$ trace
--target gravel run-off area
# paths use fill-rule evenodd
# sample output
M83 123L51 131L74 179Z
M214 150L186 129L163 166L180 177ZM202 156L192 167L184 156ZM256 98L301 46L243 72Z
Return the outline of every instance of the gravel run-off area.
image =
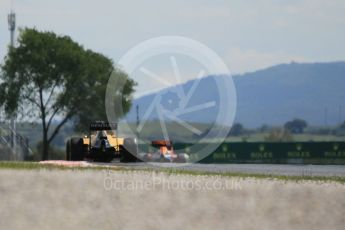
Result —
M1 169L0 174L0 223L1 229L178 229L344 229L345 223L345 184L336 182L300 181L213 176L202 176L178 174L169 174L145 171L67 170L48 170L44 169L30 170L21 170Z

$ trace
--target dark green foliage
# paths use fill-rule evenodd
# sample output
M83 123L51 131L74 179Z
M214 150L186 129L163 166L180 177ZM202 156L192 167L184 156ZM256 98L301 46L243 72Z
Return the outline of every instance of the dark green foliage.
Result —
M297 134L303 133L305 128L308 126L306 121L301 119L295 119L286 123L285 122L284 128L288 130L288 131L292 133Z
M243 134L245 130L244 129L243 125L239 123L235 123L231 128L230 132L229 133L230 136L239 136Z
M88 127L88 122L94 119L106 119L104 102L106 87L110 74L115 70L119 77L127 77L127 88L122 92L126 97L124 104L126 113L130 106L131 97L135 83L123 72L115 68L111 60L103 55L84 48L67 36L59 36L52 32L41 32L35 29L25 29L20 32L18 40L18 47L10 49L1 68L2 69L0 89L0 106L3 106L8 117L15 114L35 120L40 119L42 124L43 136L42 159L48 159L48 153L49 145L66 122L73 119L78 129ZM53 127L53 122L57 124Z

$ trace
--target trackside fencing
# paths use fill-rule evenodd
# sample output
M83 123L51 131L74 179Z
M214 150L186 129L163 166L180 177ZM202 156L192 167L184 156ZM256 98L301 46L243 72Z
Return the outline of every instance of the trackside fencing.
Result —
M11 161L21 161L25 160L27 156L31 153L31 149L29 148L29 144L28 139L17 133L10 128L8 124L4 123L0 124L0 160ZM12 137L14 138L14 142L15 144L12 143Z

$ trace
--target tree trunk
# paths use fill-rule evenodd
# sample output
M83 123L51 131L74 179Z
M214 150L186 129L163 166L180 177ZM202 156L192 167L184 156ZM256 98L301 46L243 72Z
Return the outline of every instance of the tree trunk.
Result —
M42 149L42 160L48 160L49 156L49 149L48 132L48 128L46 122L46 109L44 105L43 96L43 91L41 87L40 88L39 90L40 102L41 117L42 123L43 136Z
M42 151L42 160L48 160L49 156L49 144L48 139L47 132L44 128L43 130L43 136Z

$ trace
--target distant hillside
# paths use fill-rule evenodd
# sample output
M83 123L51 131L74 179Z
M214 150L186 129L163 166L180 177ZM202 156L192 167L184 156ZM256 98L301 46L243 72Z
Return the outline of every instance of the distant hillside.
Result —
M312 125L334 125L344 120L345 108L345 62L333 62L329 63L299 64L295 63L278 65L262 70L233 77L237 93L237 106L236 121L241 123L248 127L258 127L264 124L273 125L282 125L287 121L294 118L302 118ZM218 91L215 79L230 76L209 76L201 80L187 107L192 106L211 101L215 101L216 105L212 107L198 111L183 115L180 118L186 121L204 123L214 122L217 113L219 109L218 104L219 100ZM175 88L173 87L160 91L161 96L160 103L164 108L173 111L177 108L179 99L175 93ZM133 108L127 116L127 120L131 121L135 121L135 105L140 105L140 117L143 117L147 108L153 100L155 95L154 94L135 99ZM182 85L183 90L187 93L193 84L193 80ZM154 112L147 118L153 120L158 118L158 114Z

